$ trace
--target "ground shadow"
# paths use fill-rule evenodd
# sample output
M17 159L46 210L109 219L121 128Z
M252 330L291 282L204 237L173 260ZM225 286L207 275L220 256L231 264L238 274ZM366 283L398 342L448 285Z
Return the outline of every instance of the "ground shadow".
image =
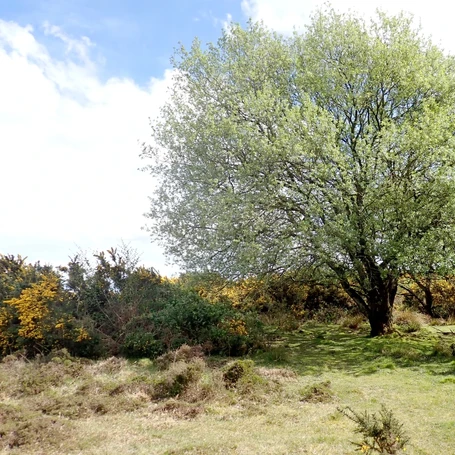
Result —
M408 368L425 368L434 374L455 374L455 359L450 348L450 342L455 340L445 340L436 333L424 330L415 334L400 334L396 333L386 336L373 338L369 337L367 327L354 331L334 325L326 325L310 323L295 332L280 334L271 345L267 351L253 356L257 363L268 366L284 366L291 367L301 374L317 374L326 371L338 370L355 374L371 374L381 369Z

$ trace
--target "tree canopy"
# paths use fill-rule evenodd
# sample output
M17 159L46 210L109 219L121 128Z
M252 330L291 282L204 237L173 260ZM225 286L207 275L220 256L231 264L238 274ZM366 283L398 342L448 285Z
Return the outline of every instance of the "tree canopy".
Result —
M424 260L426 250L446 266L454 257L449 245L455 221L454 161L455 101L455 61L426 38L407 15L389 17L380 13L369 23L353 14L345 15L329 10L317 13L304 33L287 38L267 30L261 23L250 22L246 29L234 24L216 43L204 46L196 39L190 49L180 48L173 59L176 74L169 102L162 109L160 118L152 124L153 145L144 145L143 156L150 159L148 169L160 182L150 202L151 233L188 269L211 269L234 277L263 272L279 272L315 266L337 279L369 319L373 336L388 331L399 273Z

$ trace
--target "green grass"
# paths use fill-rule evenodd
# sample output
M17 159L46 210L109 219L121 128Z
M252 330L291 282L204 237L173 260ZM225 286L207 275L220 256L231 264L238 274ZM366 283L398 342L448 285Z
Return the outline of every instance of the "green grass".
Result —
M342 372L356 376L373 373L380 370L387 369L404 368L423 369L433 373L448 374L455 372L454 363L455 358L445 355L439 356L435 354L435 346L439 343L451 344L455 339L441 337L433 327L414 333L402 335L394 334L384 337L370 338L366 327L358 331L351 331L335 325L327 325L307 324L297 332L283 334L271 347L269 351L253 356L256 361L265 366L285 366L293 368L301 375L317 374L321 372Z
M415 334L395 335L373 339L367 337L367 327L355 332L332 325L305 324L299 332L283 334L275 340L270 350L252 356L262 380L246 381L247 386L231 389L223 387L223 373L228 367L225 359L216 358L205 366L199 362L197 378L181 393L172 397L157 398L156 384L166 381L169 385L183 369L172 365L168 370L158 371L150 361L129 362L113 359L97 362L32 362L12 360L0 364L0 453L11 455L65 454L106 455L111 453L144 455L225 454L253 455L318 454L343 455L356 453L350 441L358 440L353 423L336 410L348 406L357 411L377 412L384 404L402 422L410 440L406 453L422 455L442 455L455 453L455 358L451 354L452 335L440 335L436 330L423 330Z

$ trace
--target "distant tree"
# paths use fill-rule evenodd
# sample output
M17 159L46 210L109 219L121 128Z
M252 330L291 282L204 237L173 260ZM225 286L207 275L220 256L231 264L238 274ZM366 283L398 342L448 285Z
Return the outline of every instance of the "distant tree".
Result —
M342 15L330 10L316 14L305 34L284 38L252 22L245 30L234 24L216 43L204 47L196 40L189 51L182 47L173 58L176 74L170 100L161 111L161 117L153 126L153 146L144 145L143 156L150 159L148 170L161 180L150 202L151 235L163 242L168 252L181 260L187 270L214 270L230 277L299 269L311 264L337 279L370 321L372 337L389 331L400 271L414 267L413 247L423 252L427 244L440 248L435 240L445 233L452 235L455 221L455 114L455 61L412 26L412 20L404 15L389 17L380 13L369 23L354 15Z

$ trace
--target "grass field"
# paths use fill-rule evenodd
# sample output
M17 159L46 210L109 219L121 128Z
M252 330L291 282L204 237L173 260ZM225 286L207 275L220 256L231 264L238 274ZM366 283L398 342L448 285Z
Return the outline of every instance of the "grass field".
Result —
M334 325L305 324L300 330L277 337L269 349L250 358L256 363L249 379L235 387L225 388L223 376L231 359L215 358L172 361L161 368L147 359L134 362L114 358L95 362L71 359L63 353L51 360L27 361L8 357L0 365L0 453L13 455L56 454L110 455L257 454L356 454L352 441L359 441L359 435L354 433L355 425L336 409L350 406L353 410L376 412L383 404L394 412L410 439L405 453L435 455L455 455L455 362L451 345L455 339L446 327L446 336L436 328L426 328L415 334L393 335L373 339L367 337L367 327L354 331Z

